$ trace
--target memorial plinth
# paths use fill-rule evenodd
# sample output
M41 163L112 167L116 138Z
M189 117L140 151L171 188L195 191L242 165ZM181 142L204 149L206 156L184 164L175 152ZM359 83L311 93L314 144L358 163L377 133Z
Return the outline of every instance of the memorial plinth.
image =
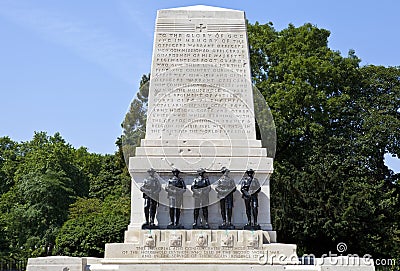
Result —
M271 243L271 236L266 231L220 230L153 230L149 231L141 230L131 232L124 244L107 244L106 249L105 262L110 263L116 263L121 260L132 263L209 263L242 264L249 263L258 264L264 261L271 264L273 260L277 264L290 264L298 261L296 253L296 246L283 244ZM288 257L278 259L277 255L288 255Z

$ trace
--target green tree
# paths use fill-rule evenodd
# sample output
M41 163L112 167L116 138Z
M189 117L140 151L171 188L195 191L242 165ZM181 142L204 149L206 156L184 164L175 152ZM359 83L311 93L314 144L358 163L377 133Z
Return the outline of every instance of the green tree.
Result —
M128 157L134 156L135 148L140 145L140 140L144 138L146 130L147 108L149 89L150 74L148 75L143 75L140 84L136 97L132 102L130 106L129 110L124 119L121 125L123 129L123 133L121 137L117 142L121 146L125 161L128 166Z
M102 239L109 241L121 240L121 235L111 234L116 228L126 227L129 216L129 191L130 177L121 154L121 150L114 155L104 155L89 153L86 148L73 149L57 132L54 136L49 136L44 132L35 133L33 140L17 144L7 137L0 139L0 176L2 192L0 196L0 255L6 257L25 258L52 254L56 236L62 239L63 233L59 234L60 228L64 225L76 225L72 223L83 223L88 227L86 231L100 249ZM88 212L83 214L83 218L77 222L75 216L67 217L70 204L74 203L78 197L91 197L91 200L81 200L76 204ZM98 206L103 206L96 216L90 215L86 217L90 210L89 206L82 207L79 202L91 202L95 201ZM98 255L99 249L87 255ZM77 208L71 208L73 214L78 212ZM97 227L105 227L102 231ZM121 211L121 204L125 210ZM102 200L107 201L103 205Z
M123 242L123 236L126 226L129 222L130 205L130 201L128 197L107 197L103 204L100 200L95 198L89 199L80 199L71 206L69 220L64 224L59 233L56 240L56 255L81 256L87 256L104 257L104 243Z
M33 255L46 255L51 252L57 232L67 218L67 212L69 204L73 202L74 193L71 187L71 180L64 173L49 171L42 174L33 173L23 176L13 188L7 193L3 195L2 200L1 210L4 215L2 216L5 228L4 232L7 237L11 251L16 251Z
M335 250L338 242L345 241L349 246L349 253L369 253L375 256L388 256L395 251L399 252L396 242L399 238L398 225L398 176L389 171L384 164L383 155L388 152L398 154L399 100L398 95L399 77L397 68L359 67L360 61L351 50L346 58L328 47L329 31L307 24L297 28L292 25L281 31L276 31L271 24L261 25L257 23L248 25L253 79L263 94L272 111L277 129L278 144L275 162L275 172L271 179L271 196L273 223L282 241L299 244L299 251L320 254ZM379 108L374 110L371 101Z
M358 124L360 145L363 145L362 154L369 157L368 163L374 173L375 180L386 180L389 185L397 181L399 176L394 174L388 169L384 163L384 154L390 154L396 157L400 157L400 67L387 67L370 65L361 68L362 80L362 86L359 92L355 93L353 100L357 103L354 105L359 115Z
M49 136L45 133L36 133L31 141L19 143L11 152L13 144L10 140L2 140L2 156L6 161L1 169L6 169L7 184L10 184L7 192L2 194L0 198L0 223L2 235L4 240L4 249L9 255L13 254L17 257L25 258L29 256L47 255L51 253L58 230L63 224L67 218L69 205L79 196L87 196L89 182L81 166L77 163L76 150L66 143L64 139L57 133L53 136Z
M8 137L1 137L0 140L0 196L8 191L14 184L14 175L16 170L18 166L18 158L20 157L19 148L19 144L13 141Z
M94 197L103 200L109 196L130 196L130 176L128 172L124 162L121 163L120 156L118 152L113 155L105 155L102 159L103 161L99 167L99 171L97 175L91 177L90 182L89 197Z
M26 174L35 173L42 174L50 170L56 172L62 172L71 179L73 189L77 196L85 196L88 194L89 184L88 179L76 163L76 155L75 157L76 150L71 145L66 143L59 133L55 133L54 136L49 136L43 132L35 133L35 134L32 140L21 144L21 151L23 156L23 160L15 174L14 179L17 180Z

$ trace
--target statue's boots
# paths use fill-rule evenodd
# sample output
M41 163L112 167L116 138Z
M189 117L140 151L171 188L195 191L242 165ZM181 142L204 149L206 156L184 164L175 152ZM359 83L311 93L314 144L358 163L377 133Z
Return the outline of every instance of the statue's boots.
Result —
M170 222L169 225L174 225L174 208L170 208L169 211L170 218Z
M208 223L208 207L203 207L202 209L204 221L205 222L205 226L207 227L209 226Z
M199 215L199 210L200 209L196 208L194 210L194 218L193 227L196 227L197 225L197 223Z
M220 204L221 212L221 216L223 220L222 226L225 226L226 224L226 214L225 205L223 201L221 199ZM229 220L229 216L228 214L228 218Z
M155 205L153 206L151 206L150 213L150 225L154 226L155 217L156 213L156 208L157 206Z
M180 221L180 214L181 210L178 208L176 208L176 216L175 225L178 226Z
M145 207L144 210L146 223L144 224L149 225L149 207Z
M228 225L231 226L232 224L231 220L232 218L232 208L228 208L227 212L228 218Z
M245 225L247 226L251 226L251 211L252 210L248 209L247 208L246 213L248 221L249 222Z
M254 225L252 226L256 226L258 225L257 221L258 215L258 209L257 207L253 207L253 211L252 209L253 213Z

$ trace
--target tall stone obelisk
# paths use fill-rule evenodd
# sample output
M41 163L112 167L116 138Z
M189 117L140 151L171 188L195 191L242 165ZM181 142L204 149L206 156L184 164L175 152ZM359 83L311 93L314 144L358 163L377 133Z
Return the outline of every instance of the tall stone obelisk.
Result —
M140 147L136 148L136 155L129 160L129 169L133 178L132 193L132 212L129 230L139 229L144 220L142 208L143 204L142 194L139 188L148 168L154 168L163 179L168 179L173 168L179 169L187 184L191 184L197 169L205 168L212 184L221 176L220 169L225 166L231 170L231 175L237 184L248 168L255 169L256 176L262 184L262 190L259 196L260 206L259 222L263 230L270 231L273 236L270 215L269 175L273 172L273 159L267 156L268 149L261 147L261 141L256 139L256 132L253 90L251 82L249 53L244 12L235 10L203 6L193 6L158 11L155 30L146 132ZM247 222L244 205L238 190L234 195L235 201L233 223L238 229ZM184 196L182 222L185 228L190 228L193 221L192 215L193 199L189 190ZM160 196L160 204L157 219L161 228L165 228L169 222L166 193L162 192ZM209 207L210 226L215 229L222 222L218 204L213 204ZM217 195L213 191L210 195L210 203L217 203Z

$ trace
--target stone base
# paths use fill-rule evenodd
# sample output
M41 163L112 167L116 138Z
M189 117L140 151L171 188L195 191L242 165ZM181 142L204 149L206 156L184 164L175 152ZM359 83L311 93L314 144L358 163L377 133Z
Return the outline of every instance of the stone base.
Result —
M235 226L231 224L230 225L228 224L224 224L226 225L220 225L218 228L218 229L222 230L220 229L225 230L234 230L235 228Z
M196 247L196 242L195 238L200 234L206 237L209 246L216 247L221 247L225 246L220 241L229 236L232 240L232 246L239 247L246 247L248 246L246 242L257 239L257 243L251 246L256 247L261 247L263 244L276 243L276 231L250 230L242 230L228 229L228 228L216 230L212 229L204 229L182 230L178 228L172 228L174 229L158 230L129 230L125 232L125 244L132 244L143 247L148 247L147 243L146 243L149 238L154 240L156 247L170 247L173 240L180 239L181 243L179 247ZM107 249L107 244L106 245L106 251Z
M155 225L147 224L146 223L142 225L142 229L146 230L147 229L159 229L159 226Z
M196 271L279 271L287 270L292 271L375 271L373 263L362 261L357 263L352 261L347 257L341 257L320 259L316 259L315 265L264 265L262 262L257 264L222 264L215 261L209 264L201 263L197 264L183 263L176 263L172 264L168 263L132 263L128 260L121 260L117 261L97 258L84 258L62 257L51 257L31 258L28 262L27 271L107 271L183 271L187 270Z
M169 225L168 224L167 229L184 229L184 225L183 227L180 223L179 225Z
M60 256L53 256L51 257L46 257L32 258L28 259L27 271L65 271L85 271L87 265L87 258L68 257ZM97 260L96 263L100 263Z
M260 225L245 225L243 228L243 230L249 230L253 231L257 230L261 230L261 229Z
M162 247L156 248L145 247L145 248L138 247L132 244L106 244L106 255L102 263L111 264L190 264L212 264L216 263L225 264L280 264L284 265L299 264L298 258L296 254L296 245L274 243L264 245L258 248L240 247L228 247L218 248L206 246L206 238L199 236L199 246L195 247L172 247L166 248ZM226 240L226 245L229 245L230 240ZM181 242L176 239L175 243Z
M169 230L132 230L126 232L125 243L106 244L105 249L105 262L110 263L126 262L133 263L213 263L215 262L233 264L258 263L263 260L267 263L273 263L274 257L277 258L276 263L285 264L299 264L296 252L296 245L274 243L276 236L275 232L271 232L259 230L214 230L206 229L186 230L173 229Z
M124 263L117 265L114 264L110 265L106 264L96 265L92 265L89 270L92 271L184 271L188 270L195 271L268 271L375 271L374 265L362 265L358 266L338 265L272 265L250 264L221 264L217 263L207 264L167 264L169 263L161 264L135 264Z
M210 228L211 227L207 224L208 225L204 225L200 224L201 225L195 225L191 228L196 229L202 229L209 230Z

